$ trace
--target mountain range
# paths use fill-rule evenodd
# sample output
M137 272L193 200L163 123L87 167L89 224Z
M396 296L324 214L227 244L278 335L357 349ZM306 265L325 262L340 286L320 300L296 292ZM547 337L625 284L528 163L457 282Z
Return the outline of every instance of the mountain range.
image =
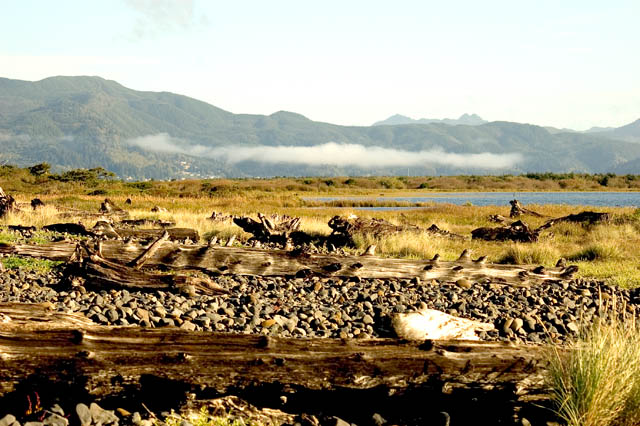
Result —
M400 175L491 174L535 172L640 173L640 120L622 127L585 133L503 121L487 122L476 115L464 115L456 120L414 120L401 116L395 116L371 126L343 126L313 121L299 114L282 111L269 115L234 114L193 98L166 92L145 92L129 89L116 82L96 77L52 77L34 82L0 78L0 164L30 165L45 161L56 171L78 168L103 167L126 179L160 179L223 176Z

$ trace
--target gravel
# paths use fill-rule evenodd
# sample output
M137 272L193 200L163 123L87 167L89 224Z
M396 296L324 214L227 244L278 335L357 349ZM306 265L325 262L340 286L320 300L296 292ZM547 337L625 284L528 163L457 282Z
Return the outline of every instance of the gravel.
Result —
M593 280L580 279L568 282L547 283L527 288L522 288L470 281L451 283L398 279L349 279L312 277L300 278L237 276L221 276L213 279L231 292L226 296L188 296L161 291L150 293L122 290L96 291L83 287L64 288L60 283L62 274L57 270L41 273L14 268L0 275L0 302L20 302L51 303L56 310L83 314L98 324L106 325L154 327L176 326L188 330L263 334L286 337L373 338L395 336L389 323L392 313L411 311L423 306L458 316L495 324L496 330L480 333L481 339L539 343L547 341L564 342L577 334L581 327L615 306L619 313L623 308L632 313L640 300L639 291L616 288Z

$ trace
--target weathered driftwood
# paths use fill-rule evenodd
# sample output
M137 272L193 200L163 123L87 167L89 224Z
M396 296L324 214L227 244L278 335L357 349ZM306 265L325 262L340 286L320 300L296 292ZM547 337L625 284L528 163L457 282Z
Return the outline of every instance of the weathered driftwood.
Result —
M148 219L144 218L142 219L125 219L121 220L118 224L119 227L132 227L149 226L162 228L166 228L175 226L175 222L156 219Z
M74 235L87 236L92 237L96 235L85 228L85 226L79 223L57 223L43 226L42 229L46 231L71 234Z
M542 379L547 365L545 348L540 346L517 346L507 343L464 341L438 341L410 342L393 339L368 339L346 340L319 338L298 339L223 333L191 332L171 327L148 329L133 327L115 327L97 326L83 316L49 311L44 305L22 304L0 304L0 352L2 359L0 366L0 396L13 391L27 377L41 377L50 381L71 381L84 387L94 396L116 395L128 387L138 387L142 378L154 377L192 386L224 391L231 388L240 389L258 383L272 383L306 389L333 390L343 388L368 389L380 386L401 389L415 385L469 389L503 389L512 391L512 397L525 399L547 394Z
M394 313L392 319L392 325L398 337L409 340L418 340L423 341L426 339L438 340L442 339L467 340L480 340L476 333L480 331L489 331L495 328L493 324L481 322L459 317L456 317L437 310L429 309L425 306L416 311L404 313Z
M299 230L301 218L295 217L272 215L268 217L261 213L258 213L258 221L248 217L237 217L233 218L233 222L240 227L246 232L252 234L255 239L262 242L273 242L284 243L291 235Z
M12 196L5 193L1 187L0 190L0 218L13 211L17 210L17 208L15 200Z
M519 220L507 226L491 228L483 227L472 230L472 239L480 239L488 241L504 241L527 242L537 242L541 231L546 228L542 227L531 230L528 225Z
M110 199L106 198L105 199L101 204L99 211L102 213L113 214L115 215L128 216L128 213L124 211L124 210L113 203Z
M437 256L430 260L395 259L372 256L339 256L290 252L282 250L266 250L253 248L212 246L208 245L181 245L166 241L145 264L151 266L162 266L175 269L189 269L204 270L212 274L226 274L276 276L308 275L371 278L400 278L409 279L417 277L423 280L437 280L441 282L455 282L464 277L472 281L490 280L496 283L520 286L525 286L548 280L570 279L575 270L574 266L550 268L541 271L534 265L505 265L485 263L482 257L473 262L465 252L458 261L440 261ZM43 245L26 245L0 246L0 253L39 257L55 260L68 260L74 251L75 245L67 243L54 243ZM102 252L105 259L125 263L132 261L145 250L137 244L124 245L122 241L103 241Z
M211 215L208 219L213 221L216 222L223 222L232 220L235 216L227 215L226 215L220 212L213 211Z
M604 213L588 211L584 211L576 214L571 214L563 217L557 218L552 219L546 222L544 226L549 227L557 223L565 222L580 223L594 224L595 223L605 223L611 220L611 213Z
M100 256L101 246L97 252L87 247L78 247L72 260L65 272L66 277L70 280L79 278L85 281L85 286L109 289L121 289L145 291L155 291L159 290L175 292L193 295L197 293L212 294L223 294L228 292L208 278L193 277L184 275L153 274L138 270L147 259L146 253L153 253L158 249L152 245L137 258L132 261L130 266L106 260ZM167 239L163 238L160 242Z
M122 228L116 227L115 230L121 237L126 239L128 238L150 240L148 239L159 238L164 232L168 232L169 236L169 240L176 241L180 241L189 240L193 242L198 242L200 237L198 231L190 228L175 228L153 229L140 229Z
M157 206L152 207L151 212L168 212L168 210L166 208L162 207L155 205Z
M545 216L534 211L528 209L523 206L518 200L515 199L510 201L511 206L510 217L515 218L526 214L531 215L537 217L543 217Z
M108 221L101 220L97 222L95 226L91 230L87 230L82 224L76 223L62 223L46 225L42 229L49 231L90 237L101 236L105 238L129 238L149 240L150 239L159 238L165 231L169 233L169 239L173 241L183 241L188 239L194 242L199 241L199 235L196 230L188 228L145 229L119 228L114 226Z
M550 219L538 228L532 229L525 223L519 220L512 222L500 215L490 215L489 220L495 222L503 223L505 226L493 228L482 227L472 230L472 239L481 239L489 241L505 241L528 242L537 242L541 232L549 228L558 223L567 222L571 222L576 223L580 222L590 224L608 222L611 220L611 214L586 211L562 217ZM510 203L515 203L519 204L518 200L514 200ZM532 211L526 211L531 215Z
M493 214L495 215L489 215L488 220L491 222L497 223L508 226L509 225L514 221L503 216L498 214Z
M465 237L440 229L437 225L433 224L427 229L410 224L398 225L393 224L383 219L379 219L375 218L371 219L361 218L352 215L348 217L335 216L327 223L332 230L332 237L341 236L345 242L350 243L353 241L353 237L357 234L368 234L378 237L382 237L393 234L403 232L425 233L457 239L465 239Z

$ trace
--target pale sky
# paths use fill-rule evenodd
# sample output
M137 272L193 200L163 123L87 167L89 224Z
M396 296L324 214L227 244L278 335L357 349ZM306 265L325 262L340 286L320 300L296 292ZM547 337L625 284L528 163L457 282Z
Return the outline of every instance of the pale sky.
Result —
M368 125L397 113L416 118L456 118L464 113L475 113L488 120L503 120L583 130L592 126L620 126L640 118L640 0L470 1L315 1L117 0L0 0L0 77L35 81L53 75L97 75L136 90L167 91L194 97L234 113L270 114L280 110L294 111L315 120L350 125Z

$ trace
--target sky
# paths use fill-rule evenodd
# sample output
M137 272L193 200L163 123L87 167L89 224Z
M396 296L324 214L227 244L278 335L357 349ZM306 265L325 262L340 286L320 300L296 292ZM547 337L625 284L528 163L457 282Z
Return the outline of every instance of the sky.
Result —
M234 113L270 114L282 110L297 112L314 120L349 125L368 125L397 113L415 118L456 118L465 113L475 113L490 121L502 120L582 130L595 126L620 126L640 119L640 1L556 1L362 1L324 1L113 0L2 0L0 19L0 77L34 81L54 75L97 75L136 90L167 91L193 97Z

